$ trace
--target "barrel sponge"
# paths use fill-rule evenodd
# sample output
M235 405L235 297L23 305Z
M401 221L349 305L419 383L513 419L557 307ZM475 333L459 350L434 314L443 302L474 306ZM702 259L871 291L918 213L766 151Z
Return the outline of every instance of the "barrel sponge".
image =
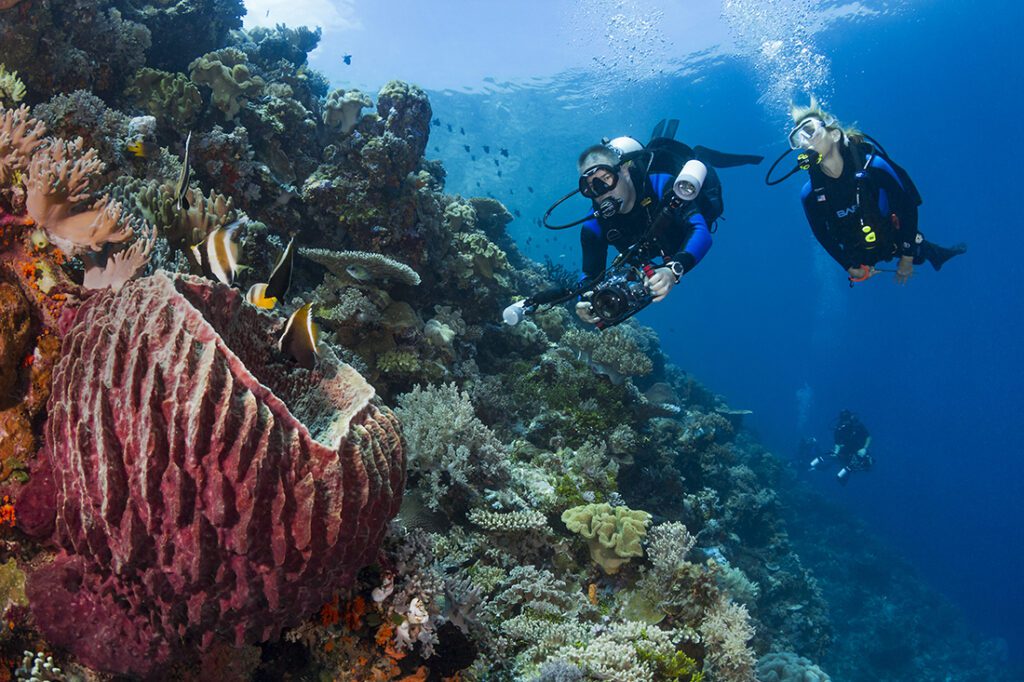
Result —
M620 507L613 507L606 503L577 506L564 511L561 518L570 531L580 534L587 540L592 558L609 575L618 573L621 566L629 561L631 557L643 556L642 541L651 518L647 512Z
M51 509L52 523L39 519L34 527L51 529L57 556L29 576L26 589L37 624L50 644L66 648L87 665L110 673L156 676L169 661L186 660L225 641L238 647L268 641L305 619L376 557L387 523L398 512L405 478L404 453L396 416L376 403L374 388L325 346L313 371L300 368L273 348L285 321L245 303L239 291L209 280L160 272L88 298L63 330L62 355L54 374L43 456L48 478L34 475L20 499L29 509Z

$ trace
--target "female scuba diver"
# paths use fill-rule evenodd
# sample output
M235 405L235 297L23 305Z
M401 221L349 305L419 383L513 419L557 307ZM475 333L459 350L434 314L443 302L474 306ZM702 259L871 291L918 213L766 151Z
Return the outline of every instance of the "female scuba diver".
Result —
M898 257L895 280L903 286L912 277L914 266L928 261L937 272L949 258L967 252L965 243L947 249L927 241L918 229L918 208L922 200L909 174L891 159L879 143L866 134L851 128L844 129L835 118L823 110L813 96L808 107L791 106L791 113L795 126L788 137L791 150L803 150L797 168L775 182L766 177L767 184L777 184L799 169L809 170L810 177L802 191L802 204L814 236L831 257L847 271L851 283L865 280L881 272L875 265Z

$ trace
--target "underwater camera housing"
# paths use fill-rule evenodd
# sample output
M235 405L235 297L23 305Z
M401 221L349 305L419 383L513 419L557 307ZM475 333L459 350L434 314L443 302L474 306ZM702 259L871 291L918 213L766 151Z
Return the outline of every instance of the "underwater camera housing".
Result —
M624 263L614 267L587 292L581 297L591 303L594 314L601 318L596 326L601 330L618 324L633 316L652 302L653 296L645 285L645 273L635 266Z

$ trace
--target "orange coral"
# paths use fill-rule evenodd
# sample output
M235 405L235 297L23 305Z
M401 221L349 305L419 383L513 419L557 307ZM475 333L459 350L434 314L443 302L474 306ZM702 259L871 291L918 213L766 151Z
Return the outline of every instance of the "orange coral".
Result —
M335 625L339 622L339 598L337 594L335 594L331 602L326 604L321 608L320 617L321 625L328 627Z
M344 615L344 621L345 627L349 630L356 630L360 628L362 624L362 617L367 613L367 607L366 600L360 595L358 595L346 604Z
M400 679L396 682L425 682L427 678L427 668L424 666L420 666L415 672Z
M597 586L595 583L590 583L588 587L588 598L592 605L598 605Z
M0 526L6 524L13 528L16 523L16 517L14 504L10 500L9 496L5 495L3 498L3 502L0 506Z

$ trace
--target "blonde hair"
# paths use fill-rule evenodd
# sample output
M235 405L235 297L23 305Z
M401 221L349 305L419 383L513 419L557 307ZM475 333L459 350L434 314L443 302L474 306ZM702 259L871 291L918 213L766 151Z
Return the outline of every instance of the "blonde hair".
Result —
M837 118L824 110L816 98L812 93L809 106L799 106L792 102L790 104L790 113L794 124L798 124L808 118L815 117L825 122L832 121L826 125L826 130L841 130L850 141L858 143L864 140L862 132L853 125L844 128Z

